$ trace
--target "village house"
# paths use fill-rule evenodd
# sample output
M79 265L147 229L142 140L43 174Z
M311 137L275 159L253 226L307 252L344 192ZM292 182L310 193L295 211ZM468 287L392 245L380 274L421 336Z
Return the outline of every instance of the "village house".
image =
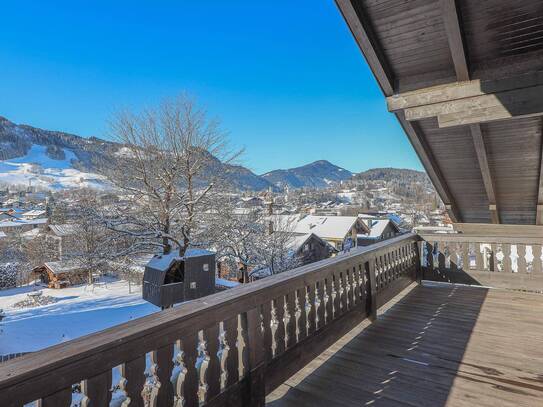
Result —
M241 198L240 203L241 206L245 208L255 208L262 207L265 205L265 201L261 198L257 196L252 196L254 197L245 197Z
M312 233L331 244L337 250L345 250L353 247L357 245L357 236L363 234L367 234L371 231L366 224L361 219L356 216L323 216L309 215L305 216L301 215L274 215L274 221L280 225L281 230L285 230L297 235L304 235Z
M365 235L359 235L357 239L358 246L367 246L380 241L392 238L402 233L401 229L399 227L396 223L391 220L387 218L381 219L366 219L365 220L370 230L369 234Z
M0 230L7 234L14 233L20 233L29 231L33 229L38 229L43 230L47 226L48 220L47 218L39 218L30 220L21 219L17 219L0 221Z
M321 238L314 233L307 233L309 234L297 235L293 238L289 247L293 254L298 260L300 265L304 265L325 259L337 254L338 250L331 244L327 241Z
M22 217L21 216L23 212L24 214L24 210L19 208L10 207L6 207L4 208L0 208L0 221L5 220L11 220Z
M46 211L45 210L37 209L32 209L34 210L30 210L21 214L21 218L28 220L36 219L42 217L44 217L46 215Z

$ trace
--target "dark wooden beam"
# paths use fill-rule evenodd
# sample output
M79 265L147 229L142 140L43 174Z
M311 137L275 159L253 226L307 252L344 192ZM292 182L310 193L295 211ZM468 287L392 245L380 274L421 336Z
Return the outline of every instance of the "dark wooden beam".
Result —
M425 139L423 133L420 129L417 123L410 122L406 120L403 112L395 112L397 118L408 137L430 179L435 187L445 206L451 219L455 223L462 222L461 216L451 193L430 148Z
M489 203L489 207L492 223L499 224L500 222L499 214L496 200L494 184L487 157L487 153L481 128L478 124L470 125L470 129L477 157Z
M504 76L497 80L473 80L466 82L457 82L429 87L394 95L387 98L387 106L390 111L437 104L486 95L497 94L508 91L539 86L543 84L543 71L537 71L514 76Z
M538 188L538 196L536 216L536 225L543 225L543 118L540 122L541 129L540 132L541 143L540 156L540 170Z
M467 59L466 48L464 42L459 15L456 2L455 0L440 0L443 18L448 41L452 57L457 78L458 81L466 81L470 80L469 68Z
M347 0L336 0L336 3L372 71L382 90L385 96L391 96L394 92L395 84L394 76L390 67L381 49L378 45L377 39L366 15L362 7L362 2Z

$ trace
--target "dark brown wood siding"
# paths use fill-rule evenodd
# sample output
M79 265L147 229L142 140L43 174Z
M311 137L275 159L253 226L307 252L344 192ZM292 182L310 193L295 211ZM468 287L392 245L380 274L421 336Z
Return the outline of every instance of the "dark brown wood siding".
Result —
M464 222L474 222L483 223L490 222L489 205L471 134L468 127L464 126L444 129L438 127L437 120L433 118L420 121L420 125L424 132L428 144L439 165L448 186L455 199Z
M538 190L539 171L541 156L541 118L527 118L482 124L482 128L489 157L489 165L494 179L497 200L502 223L517 224L534 224L535 220Z
M389 63L393 68L393 73L402 91L418 87L413 84L423 82L428 85L433 85L449 82L455 73L453 68L440 7L439 0L414 0L408 1L398 0L354 1L355 5L366 12L372 21L373 29ZM426 72L425 78L420 78L420 72Z

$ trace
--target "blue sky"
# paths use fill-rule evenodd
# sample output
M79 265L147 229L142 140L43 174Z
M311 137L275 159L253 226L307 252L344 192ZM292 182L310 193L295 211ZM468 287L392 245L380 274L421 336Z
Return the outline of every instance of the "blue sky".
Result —
M323 158L355 172L382 165L420 169L421 165L394 117L386 111L384 99L333 0L276 0L272 1L236 0L172 0L58 1L28 0L23 2L3 2L2 7L2 27L0 31L0 114L16 122L88 136L107 137L108 120L116 110L123 108L140 109L185 91L195 96L211 115L220 119L233 144L246 150L241 162L259 174L272 169L297 166Z

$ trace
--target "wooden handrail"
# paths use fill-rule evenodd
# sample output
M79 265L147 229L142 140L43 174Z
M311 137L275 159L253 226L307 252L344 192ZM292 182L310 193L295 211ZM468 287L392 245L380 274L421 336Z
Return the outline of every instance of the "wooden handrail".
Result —
M459 242L482 243L496 243L519 244L543 244L543 238L539 237L527 237L491 236L479 234L453 233L419 233L420 238L425 241L444 242Z
M333 325L348 327L364 318L372 311L366 300L373 295L375 304L381 305L414 280L418 271L417 235L407 234L363 248L356 248L345 254L308 265L249 284L212 295L93 334L63 343L0 365L0 406L17 406L42 398L42 404L65 406L73 384L82 381L84 394L90 400L107 400L112 368L122 365L129 384L140 383L147 353L151 352L158 368L154 378L163 381L170 377L176 343L182 349L186 371L181 394L174 394L173 386L160 386L153 397L172 397L185 397L185 406L195 402L197 395L187 392L198 388L196 374L190 358L195 355L199 332L203 331L208 347L206 374L210 376L206 404L219 404L225 393L241 394L257 375L255 369L271 368L266 375L277 382L283 375L270 367L294 352L296 347L303 343L318 349L317 342L327 343L345 329L330 330ZM229 361L232 368L246 370L238 380L229 379L236 385L226 386L217 375L220 364L216 363L214 352L224 345L220 343L219 332L227 329L228 347L235 346L237 336L246 344L235 351L245 353L248 361L246 366ZM124 389L134 400L132 406L141 405L136 389ZM262 325L262 351L255 342ZM310 340L326 332L327 340L314 341ZM367 282L373 279L375 287L373 293ZM288 313L288 319L279 318L284 312ZM269 344L272 336L274 348ZM261 393L255 400L263 399ZM269 323L275 317L275 325Z
M503 225L492 225L488 229L494 232L488 235L484 235L485 229L479 231L474 227L465 228L466 232L460 233L420 233L421 242L423 279L437 281L513 289L536 292L543 292L543 263L542 254L543 238L541 234L541 227L529 227L525 236L520 236L521 226ZM500 235L508 230L516 230L515 234L508 236Z

